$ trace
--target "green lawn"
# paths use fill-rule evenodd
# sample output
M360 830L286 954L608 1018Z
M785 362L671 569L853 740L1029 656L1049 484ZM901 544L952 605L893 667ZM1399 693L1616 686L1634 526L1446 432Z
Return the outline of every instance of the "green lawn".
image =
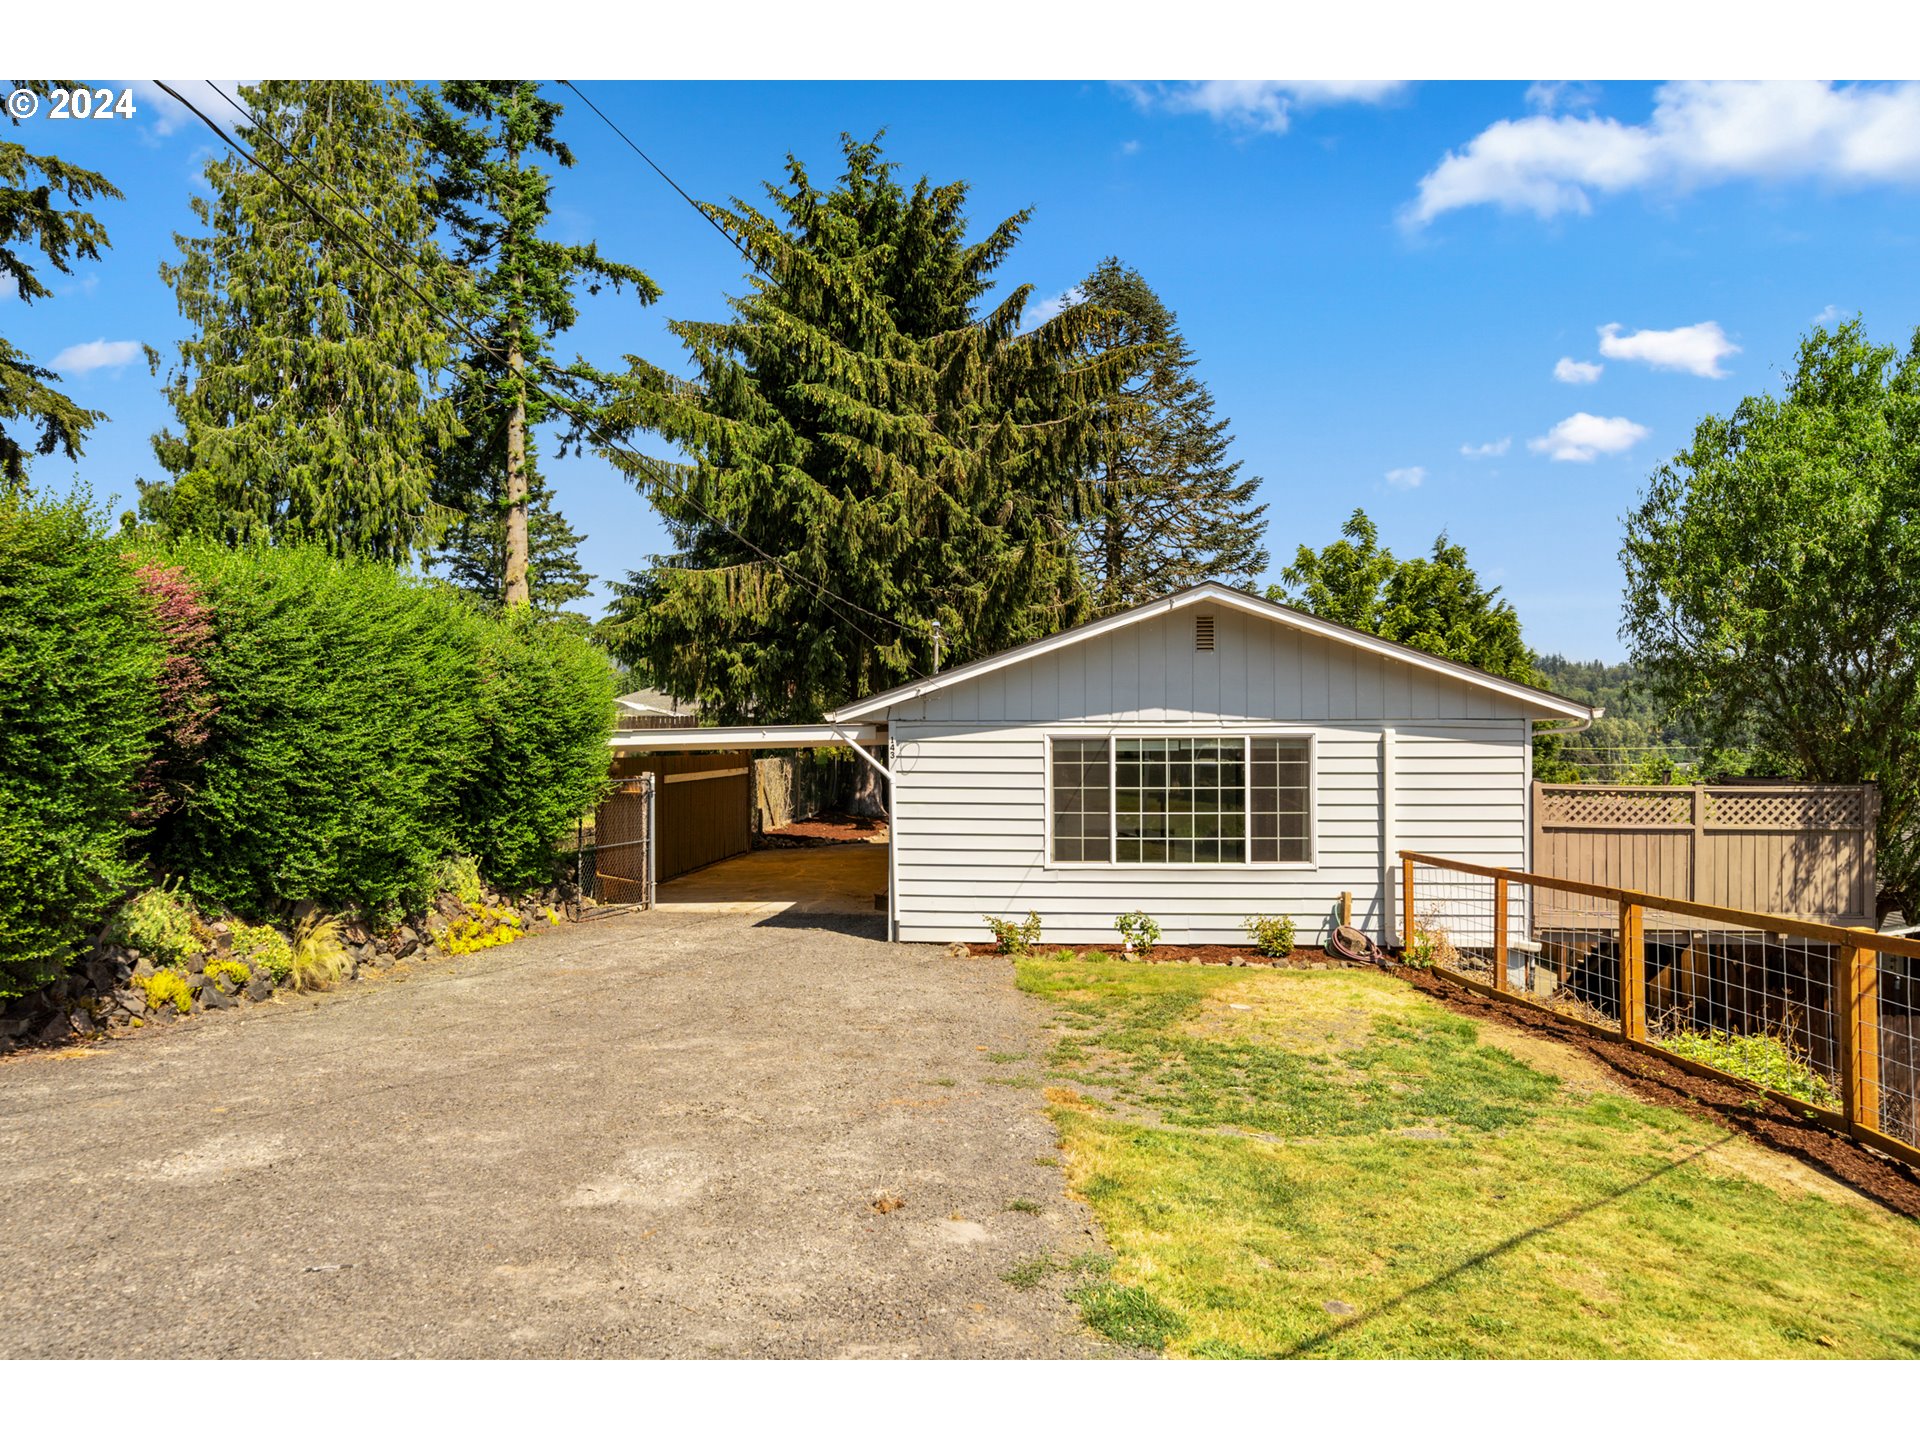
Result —
M1118 1338L1187 1356L1556 1357L1920 1356L1920 1228L1783 1157L1690 1117L1630 1098L1571 1050L1459 1018L1382 973L1288 972L1032 959L1018 964L1021 987L1052 1001L1061 1029L1045 1079L1073 1188L1092 1205L1117 1256L1110 1275L1086 1274L1074 1291L1090 1324Z

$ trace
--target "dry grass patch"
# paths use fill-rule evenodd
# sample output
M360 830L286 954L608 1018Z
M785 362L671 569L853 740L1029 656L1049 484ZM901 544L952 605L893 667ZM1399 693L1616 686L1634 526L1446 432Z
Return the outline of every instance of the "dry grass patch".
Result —
M1920 1356L1920 1226L1855 1197L1818 1175L1691 1116L1617 1093L1590 1061L1447 1012L1389 977L1358 972L1238 971L1023 961L1020 983L1058 1006L1064 1032L1051 1064L1075 1086L1050 1089L1072 1190L1092 1205L1117 1256L1112 1276L1082 1296L1088 1320L1191 1356L1598 1357ZM1089 1111L1078 1091L1103 1085L1126 1097L1131 1117Z

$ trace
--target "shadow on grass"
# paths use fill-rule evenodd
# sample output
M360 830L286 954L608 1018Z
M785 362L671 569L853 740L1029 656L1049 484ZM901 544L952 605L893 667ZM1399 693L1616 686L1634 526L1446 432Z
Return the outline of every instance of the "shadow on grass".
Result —
M1721 1148L1738 1138L1730 1135L1663 1165L1636 1180L1512 1236L1370 1310L1351 1316L1301 1341L1280 1354L1280 1358L1302 1358L1339 1337L1408 1304L1422 1296L1442 1288L1460 1276L1519 1247L1613 1203Z

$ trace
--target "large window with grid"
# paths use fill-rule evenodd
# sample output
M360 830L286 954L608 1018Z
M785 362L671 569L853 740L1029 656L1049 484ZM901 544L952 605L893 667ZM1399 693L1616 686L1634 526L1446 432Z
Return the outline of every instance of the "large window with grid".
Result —
M1121 736L1096 738L1056 737L1051 740L1052 787L1050 810L1051 851L1054 862L1161 865L1310 863L1312 859L1311 742L1306 736Z

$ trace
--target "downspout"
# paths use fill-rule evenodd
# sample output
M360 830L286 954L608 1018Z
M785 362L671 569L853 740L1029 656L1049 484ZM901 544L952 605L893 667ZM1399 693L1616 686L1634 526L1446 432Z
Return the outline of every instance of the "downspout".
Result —
M842 742L850 747L883 778L892 786L894 777L891 771L856 741L841 733L841 727L831 722L825 722L828 728L833 729Z

